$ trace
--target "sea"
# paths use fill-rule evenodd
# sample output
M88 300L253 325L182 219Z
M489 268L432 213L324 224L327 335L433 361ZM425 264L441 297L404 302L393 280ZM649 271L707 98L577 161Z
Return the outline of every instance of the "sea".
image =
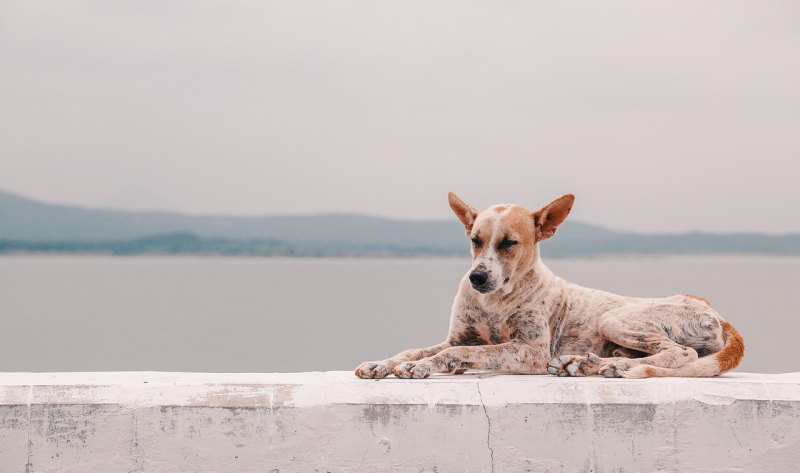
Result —
M383 359L405 349L432 345L446 338L450 310L459 280L470 267L469 258L256 258L136 256L12 255L0 257L0 371L50 372L55 371L117 371L280 372L352 370L362 361ZM747 350L739 371L770 373L800 372L800 359L796 358L800 325L800 257L746 256L639 256L544 260L556 274L576 283L627 295L653 297L684 293L698 294L710 300L716 309L743 334Z

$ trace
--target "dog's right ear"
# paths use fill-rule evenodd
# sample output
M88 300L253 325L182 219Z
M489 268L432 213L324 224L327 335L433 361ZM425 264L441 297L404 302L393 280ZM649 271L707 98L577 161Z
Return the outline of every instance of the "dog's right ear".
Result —
M452 209L465 228L468 235L471 231L472 227L478 214L478 212L466 203L453 192L448 192L448 198L449 204Z

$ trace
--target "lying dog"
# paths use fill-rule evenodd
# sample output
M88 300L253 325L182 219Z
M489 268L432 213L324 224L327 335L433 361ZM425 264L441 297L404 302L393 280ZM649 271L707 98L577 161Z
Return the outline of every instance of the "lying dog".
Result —
M461 282L453 305L448 340L428 348L407 350L387 360L362 363L354 372L360 378L383 378L392 373L399 378L426 378L434 373L463 373L466 369L489 370L523 374L552 374L560 376L581 376L602 374L608 377L642 378L656 376L714 376L735 368L743 357L744 345L741 335L713 309L705 299L691 295L678 295L665 298L643 298L627 297L575 285L555 276L540 259L538 242L553 236L572 208L574 196L568 193L534 213L515 205L496 205L479 213L454 194L449 193L450 206L463 224L472 243L473 266Z

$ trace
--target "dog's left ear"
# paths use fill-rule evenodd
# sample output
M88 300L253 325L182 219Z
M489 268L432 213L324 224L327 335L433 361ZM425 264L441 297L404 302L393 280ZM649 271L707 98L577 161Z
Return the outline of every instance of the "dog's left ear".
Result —
M560 197L549 204L533 213L533 218L537 233L537 240L543 240L549 238L555 234L557 228L565 220L572 208L575 197L573 194L567 194Z

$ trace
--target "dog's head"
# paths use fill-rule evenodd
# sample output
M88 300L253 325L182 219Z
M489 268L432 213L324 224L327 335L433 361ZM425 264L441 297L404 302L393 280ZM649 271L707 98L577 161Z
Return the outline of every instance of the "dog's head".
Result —
M574 201L574 195L567 194L557 199L539 210L531 211L516 205L496 205L479 212L467 204L453 192L448 194L450 206L463 224L472 246L473 264L469 274L469 279L474 289L481 293L486 294L501 288L513 280L518 270L530 268L538 256L537 242L544 240L554 235L558 226L565 220L571 209Z

